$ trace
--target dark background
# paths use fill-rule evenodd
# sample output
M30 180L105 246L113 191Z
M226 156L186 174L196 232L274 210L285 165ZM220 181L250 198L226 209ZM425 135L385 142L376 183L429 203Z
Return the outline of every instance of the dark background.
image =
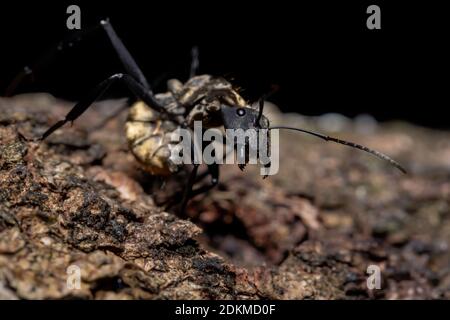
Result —
M124 1L52 1L2 3L0 14L1 55L0 93L4 90L15 75L25 65L32 65L43 52L71 32L66 29L66 7L71 4L80 4L82 29L92 26L102 18L109 17L116 30L143 70L150 82L156 82L155 91L164 91L166 82L154 80L166 77L176 77L186 81L189 70L191 46L198 45L200 49L200 72L224 76L243 88L243 96L253 101L269 90L272 84L280 85L280 91L270 98L285 111L293 111L313 115L329 112L339 112L349 116L370 113L380 120L404 119L428 126L450 128L450 122L446 112L449 106L448 96L449 54L446 10L436 2L414 3L410 1L326 1L303 2L280 0L266 3L259 1L220 1L164 2L128 0ZM34 83L26 82L17 92L46 91L63 98L76 100L108 76L123 69L105 36L101 32L96 36L92 35L69 51L52 59L52 64L36 76ZM366 7L372 3L381 6L381 30L367 30L366 25ZM116 97L128 94L126 90L117 87L109 96Z

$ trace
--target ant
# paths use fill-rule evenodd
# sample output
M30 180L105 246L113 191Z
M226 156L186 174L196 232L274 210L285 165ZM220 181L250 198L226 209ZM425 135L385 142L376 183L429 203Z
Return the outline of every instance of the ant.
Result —
M116 73L104 80L86 97L78 102L65 117L46 130L39 140L43 140L67 123L75 121L83 113L116 82L125 85L137 99L130 107L125 128L125 132L130 150L145 171L157 176L167 176L177 172L184 166L174 163L170 156L171 135L177 128L192 129L194 121L200 120L205 128L223 127L227 129L244 129L267 130L267 135L274 129L292 130L312 135L327 141L338 143L368 152L389 163L405 173L405 169L398 163L382 153L361 145L300 128L281 126L270 126L269 120L263 115L264 99L260 99L258 108L250 106L225 78L208 75L197 75L199 64L197 48L193 48L189 80L184 83L176 79L168 80L168 92L155 94L144 75L108 20L102 20L99 25L105 32L127 73ZM194 164L186 185L181 203L181 213L184 213L189 199L209 190L219 183L219 164L208 164L206 174L198 176L198 164ZM12 83L8 91L11 92L23 78L33 71L26 67ZM59 43L57 50L73 45L73 41L82 40L79 34ZM194 188L195 183L200 181L210 175L210 183ZM245 166L240 165L241 170Z

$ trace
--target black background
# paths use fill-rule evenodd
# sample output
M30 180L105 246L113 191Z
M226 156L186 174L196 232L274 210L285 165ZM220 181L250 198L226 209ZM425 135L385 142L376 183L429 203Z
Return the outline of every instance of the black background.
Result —
M200 47L200 72L225 76L243 89L242 95L253 101L269 90L272 84L280 85L280 91L270 99L286 111L293 111L313 115L329 112L338 112L350 116L368 112L380 120L404 119L428 126L450 128L450 122L446 112L449 106L448 96L449 54L446 10L436 2L389 1L323 1L305 2L281 0L271 2L253 1L220 1L164 2L128 0L124 1L76 1L2 2L0 15L1 55L0 93L4 90L16 73L25 65L32 65L40 55L70 32L66 27L66 7L71 4L80 4L82 29L92 26L102 18L109 17L116 30L151 82L161 77L175 77L185 80L189 72L190 49L194 44ZM68 52L54 58L52 64L37 76L33 83L25 83L17 92L46 91L59 97L76 100L109 75L124 71L106 38L101 32L96 36L92 35ZM378 4L381 9L382 30L367 30L366 25L366 7L371 4ZM111 96L123 96L128 92L116 87ZM154 91L164 91L165 83L160 81Z

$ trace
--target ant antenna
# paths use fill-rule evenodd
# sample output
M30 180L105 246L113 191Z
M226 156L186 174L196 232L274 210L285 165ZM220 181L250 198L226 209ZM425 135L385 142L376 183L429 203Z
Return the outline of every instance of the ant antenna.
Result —
M374 155L379 158L388 162L395 167L405 174L407 173L405 169L397 162L386 155L382 153L364 146L348 141L343 140L322 134L316 132L310 131L304 129L282 126L276 126L268 128L269 130L276 129L284 129L297 131L309 134L317 137L322 139L326 141L330 141L348 146L359 149Z
M272 84L271 90L267 93L260 97L259 102L259 113L255 123L255 126L259 127L260 125L260 121L262 117L263 113L264 105L264 101L269 97L275 93L279 90L279 86L275 84L273 86Z
M198 46L194 46L191 50L191 61L190 74L190 78L194 77L197 73L199 68L199 50Z
M262 117L263 113L264 105L264 97L261 97L259 100L259 113L257 118L256 121L255 125L258 126L260 126L260 121Z

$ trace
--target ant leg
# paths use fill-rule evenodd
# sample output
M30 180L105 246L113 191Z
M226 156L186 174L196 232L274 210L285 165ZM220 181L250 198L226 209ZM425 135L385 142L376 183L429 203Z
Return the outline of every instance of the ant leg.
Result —
M208 170L206 175L201 174L203 178L209 175L211 176L211 183L207 185L202 186L194 190L193 191L194 182L198 181L197 176L199 164L195 164L193 169L190 174L189 179L184 192L183 197L180 213L181 215L185 215L187 204L190 199L198 195L206 192L210 190L215 187L218 183L219 179L219 164L214 164L208 165Z
M100 21L100 24L105 31L126 71L129 74L141 84L145 89L151 89L143 73L135 61L132 56L116 33L108 19Z
M208 172L211 177L211 179L210 184L205 185L191 191L188 198L192 198L198 195L206 192L210 190L216 186L218 184L219 180L219 165L214 163L215 164L208 165Z
M68 122L72 122L75 120L85 112L93 102L103 95L106 91L114 82L119 81L125 84L132 92L136 97L144 101L149 106L153 108L157 111L165 115L173 118L171 114L158 102L151 91L146 89L142 85L129 75L118 73L101 82L86 98L78 102L69 112L64 119L57 122L44 133L41 139L42 140L46 138L58 129Z
M194 168L192 170L185 188L181 204L180 213L182 215L184 215L186 210L187 204L189 200L197 195L204 193L208 191L217 185L219 180L219 165L216 163L212 163L207 166L207 171L202 173L203 174L198 175L198 169L201 164L194 164ZM210 184L204 185L193 190L194 184L203 180L206 176L211 176L211 180ZM194 151L194 146L192 142L191 147Z
M188 181L185 188L182 200L180 209L180 213L181 215L185 215L185 213L188 201L190 197L191 191L192 193L192 188L196 178L199 166L199 164L194 164L191 172L189 176Z
M191 61L189 77L190 78L194 77L197 74L199 66L199 60L198 55L199 57L198 47L194 46L191 50ZM171 71L166 71L154 79L151 84L153 88L158 87L162 82L166 81L171 78L171 74L173 74L173 70ZM171 91L170 88L169 91Z
M14 78L6 89L5 96L11 96L19 85L23 82L26 77L32 76L34 80L36 74L46 67L52 62L54 61L58 53L61 52L70 47L72 47L77 43L81 41L83 37L91 33L100 29L100 26L96 26L88 29L84 29L80 31L76 31L72 32L66 36L63 40L59 41L56 45L49 48L38 58L36 63L31 67L27 65Z
M194 77L197 73L199 68L199 50L197 46L194 46L191 50L191 61L190 74L190 78Z
M208 168L203 172L198 174L196 178L195 183L201 182L203 179L209 175L210 175L209 169Z
M16 89L28 76L35 75L42 69L48 66L54 60L58 53L63 51L68 48L74 47L75 44L79 42L85 37L101 29L102 28L106 33L121 62L127 73L139 81L140 84L149 90L150 87L145 77L135 61L121 40L117 35L111 24L108 20L103 20L99 23L100 24L85 30L77 31L71 33L62 40L45 52L37 61L32 68L25 66L23 70L15 77L6 90L5 96L11 96Z

